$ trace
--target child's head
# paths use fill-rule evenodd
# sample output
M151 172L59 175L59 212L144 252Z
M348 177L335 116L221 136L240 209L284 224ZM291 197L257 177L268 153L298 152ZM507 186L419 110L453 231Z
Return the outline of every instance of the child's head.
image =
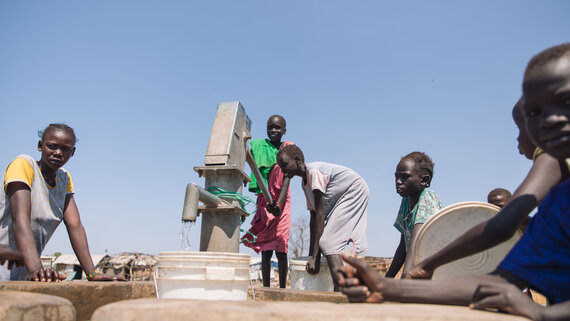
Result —
M38 143L38 150L42 153L41 160L42 164L48 166L50 169L55 170L63 166L73 155L75 151L75 144L77 140L73 129L65 124L50 124L42 131L38 132L40 139Z
M501 188L495 188L488 194L487 198L487 202L491 204L493 204L501 208L503 207L511 196L511 194L508 190Z
M282 136L286 133L286 121L282 116L278 115L273 115L268 119L267 124L267 133L268 137L273 144L276 145L281 143Z
M299 147L295 145L289 145L281 147L277 155L277 163L281 169L284 175L290 178L296 175L300 176L304 171L305 166L304 161L304 157L303 153Z
M412 152L401 158L400 162L398 163L395 175L395 180L397 192L400 196L405 197L411 196L422 192L425 188L429 187L433 176L433 171L434 165L429 156L421 152Z
M559 159L570 158L570 43L565 43L545 50L532 58L525 71L523 83L523 92L524 100L523 107L526 128L529 136L542 150Z
M529 137L527 133L526 128L524 121L524 116L522 108L523 102L522 96L517 102L513 108L512 112L512 116L515 123L519 130L519 134L517 138L518 144L518 149L520 154L531 160L532 160L536 146Z

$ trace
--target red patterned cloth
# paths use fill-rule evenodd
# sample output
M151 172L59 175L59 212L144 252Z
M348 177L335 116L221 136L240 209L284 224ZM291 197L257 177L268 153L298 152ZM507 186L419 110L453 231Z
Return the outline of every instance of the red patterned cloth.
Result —
M266 201L262 194L257 194L256 213L252 221L252 225L247 234L242 237L243 243L257 252L273 250L277 252L287 253L291 219L290 196L289 190L284 204L280 204L283 208L281 215L276 217L265 209ZM278 165L274 164L267 178L269 192L274 200L277 200L281 191L283 175ZM289 141L285 141L281 146L294 145ZM249 233L258 237L252 244L253 238Z

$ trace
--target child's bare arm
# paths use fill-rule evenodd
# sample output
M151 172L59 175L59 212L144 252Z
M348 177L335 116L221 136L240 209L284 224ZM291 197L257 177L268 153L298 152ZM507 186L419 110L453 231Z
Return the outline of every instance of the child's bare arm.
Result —
M283 179L280 193L277 200L280 205L283 206L286 200L289 188L290 182L290 178L285 176L284 175Z
M14 236L18 250L20 251L24 259L24 264L31 276L37 271L42 271L43 269L35 244L35 239L32 231L31 222L31 191L28 185L20 182L13 182L8 184L7 189L8 196L11 209L12 218L12 222L14 230ZM37 281L46 281L45 277L38 277Z
M364 302L375 303L385 301L455 305L469 305L478 286L483 283L506 284L506 280L496 275L477 275L456 279L451 278L432 281L418 280L400 280L388 278L383 278L365 262L342 254L342 258L348 264L337 270L338 285L342 287L342 292L347 295L349 302Z
M488 309L498 309L505 312L526 317L532 320L566 320L570 319L570 301L560 303L546 307L535 303L525 294L521 292L519 288L511 284L481 284L477 289L470 305L471 308L483 310Z
M414 224L411 235L410 240L408 247L408 251L406 252L406 256L404 266L403 275L405 276L408 271L413 267L414 263L413 254L412 250L414 246L416 239L418 235L419 231L423 225L423 223L417 223L419 224Z
M309 232L310 236L309 245L309 256L312 256L314 252L314 246L313 248L314 242L314 238L315 234L314 230L315 228L316 212L314 211L310 211L310 219Z
M570 319L570 301L567 301L553 305L547 307L542 311L541 316L538 320L547 321L561 321L566 320L566 321Z
M555 186L568 175L562 168L558 160L547 154L541 154L535 161L528 175L503 209L494 217L475 226L441 250L421 262L408 271L406 278L430 278L437 267L461 258L480 252L496 245L511 237L528 215L546 195L551 187Z
M533 195L539 204L548 193L551 188L567 178L568 178L568 170L564 163L558 160L549 154L543 153L536 158L529 172L508 202L514 201L518 196L525 195Z
M390 266L385 275L385 277L394 278L397 274L403 265L405 261L406 257L406 253L404 236L402 234L401 237L400 242L397 248Z
M17 251L13 249L9 246L4 244L0 244L0 265L3 265L7 260L8 262L8 269L11 269L14 264L18 265L16 266L21 266L23 263L23 258L19 251Z
M315 274L319 272L320 266L320 257L321 253L319 243L321 237L324 229L324 222L325 218L324 207L325 207L324 200L324 194L318 190L314 190L315 209L314 214L311 218L312 223L311 232L311 246L313 250L310 258L307 263L307 271L311 274Z

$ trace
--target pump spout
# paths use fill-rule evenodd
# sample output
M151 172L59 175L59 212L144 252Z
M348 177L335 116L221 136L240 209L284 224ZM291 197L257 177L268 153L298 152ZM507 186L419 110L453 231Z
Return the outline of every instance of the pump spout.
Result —
M220 198L204 189L205 188L200 187L193 183L189 183L186 188L186 193L185 197L182 217L182 221L190 221L195 222L197 217L198 211L198 202L200 201L209 206L215 207L219 205L223 202Z

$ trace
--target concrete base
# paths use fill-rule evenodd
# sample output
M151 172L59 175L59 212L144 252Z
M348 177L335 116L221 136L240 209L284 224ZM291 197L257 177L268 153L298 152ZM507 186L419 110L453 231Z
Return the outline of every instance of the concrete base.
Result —
M75 310L70 301L60 297L50 295L13 291L0 291L0 321L75 321Z
M107 304L119 301L143 298L156 298L156 294L153 282L100 282L78 281L67 281L55 283L46 283L23 281L10 281L8 282L0 282L0 294L7 293L7 290L20 291L38 293L61 297L67 299L73 304L76 313L75 318L80 321L89 320L96 309Z
M386 303L380 304L341 304L317 302L270 302L264 301L246 302L180 300L139 299L114 303L98 309L93 316L91 321L155 321L168 320L172 321L181 320L246 321L316 321L320 320L327 321L333 320L338 321L379 321L383 320L398 321L437 321L460 320L487 321L503 321L528 320L524 318L497 313L471 310L466 307L431 305Z
M253 290L249 289L249 300L253 300L255 294L255 301L276 301L299 302L321 302L344 303L348 303L347 297L339 292L312 291L302 290L282 289L278 288L260 287L255 286Z
M119 319L110 318L109 320L160 320L162 314L168 316L163 319L168 320L171 315L177 316L180 309L181 321L185 317L208 315L222 320L237 320L241 318L266 321L268 316L280 315L277 320L323 320L327 319L352 320L364 319L385 320L419 320L423 321L438 320L526 320L507 315L476 311L463 307L408 304L404 305L391 303L377 304L346 304L347 298L340 293L257 287L250 291L248 302L167 300L155 300L156 295L153 282L98 282L78 281L54 283L13 282L0 282L0 312L6 305L13 290L46 294L65 298L65 302L71 302L75 308L77 321L89 320L97 309L104 306L103 314L109 308L115 309L112 303L128 305L124 313L136 315L133 319L129 319L121 312L116 312ZM20 296L16 301L21 303L36 302ZM228 315L239 315L234 319L230 319ZM131 300L149 298L140 302ZM21 293L21 295L35 295L31 293ZM255 302L253 302L253 293L255 293ZM307 311L313 311L309 315ZM222 317L215 313L221 313Z

